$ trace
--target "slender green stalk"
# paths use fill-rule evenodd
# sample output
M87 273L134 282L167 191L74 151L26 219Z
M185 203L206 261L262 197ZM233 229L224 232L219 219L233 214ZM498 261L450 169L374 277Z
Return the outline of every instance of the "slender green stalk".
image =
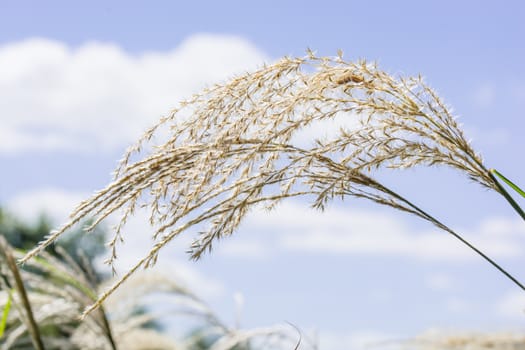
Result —
M488 174L492 179L498 188L498 189L507 201L520 216L525 221L525 213L523 210L512 197L499 182L494 175L495 173L499 177L501 177L503 181L510 185L514 190L518 189L517 192L520 193L521 189L520 189L509 180L502 175L494 169L489 169Z
M8 316L10 311L12 300L12 294L10 289L8 292L8 298L2 314L2 317L0 321L0 338L3 336L7 322Z
M511 181L502 174L495 169L490 169L490 172L496 175L508 185L512 188L523 197L525 198L525 191L524 191Z
M20 273L14 258L10 251L6 241L3 236L0 236L0 249L5 258L7 265L11 272L15 282L15 287L20 297L23 306L26 311L26 314L28 322L28 329L35 349L40 350L45 350L38 327L34 318L34 315Z

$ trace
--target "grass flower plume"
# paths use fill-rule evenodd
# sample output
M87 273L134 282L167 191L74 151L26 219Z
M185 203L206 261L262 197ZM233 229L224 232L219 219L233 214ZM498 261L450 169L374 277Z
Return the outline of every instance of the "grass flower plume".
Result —
M287 58L209 88L189 99L147 132L125 155L115 173L114 181L78 206L68 222L22 259L26 261L37 254L68 229L86 217L94 217L93 227L113 213L119 212L120 221L109 244L112 253L108 260L110 264L114 261L119 243L123 238L120 230L139 206L147 207L154 232L151 249L121 280L101 296L102 300L139 268L153 265L161 249L176 236L193 227L203 229L190 248L191 257L198 259L217 239L231 235L251 208L257 205L272 208L286 198L304 196L311 200L313 207L321 209L334 197L359 197L414 214L452 233L448 228L406 199L373 179L373 172L379 168L409 168L419 165L433 166L442 165L456 169L484 187L502 192L484 166L481 157L472 148L449 109L431 88L419 77L405 78L392 76L367 61L346 62L341 54L334 58L318 57L310 52L304 58ZM338 117L347 119L352 127L342 128L333 136L323 139L312 139L306 146L294 138L303 128Z

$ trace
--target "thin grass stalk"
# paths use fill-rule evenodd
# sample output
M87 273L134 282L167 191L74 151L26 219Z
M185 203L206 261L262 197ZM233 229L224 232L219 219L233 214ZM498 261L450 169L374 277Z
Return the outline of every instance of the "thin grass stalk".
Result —
M489 169L488 174L494 182L500 192L507 201L523 220L525 221L525 213L521 207L519 205L508 192L500 183L494 175L495 169Z
M18 268L14 258L4 237L0 235L0 248L2 255L4 255L7 265L11 272L15 282L15 288L21 299L24 309L25 309L28 322L28 330L31 336L33 346L38 350L45 350L38 326L37 326L32 309L31 305L29 300Z
M112 350L117 350L117 346L114 339L109 321L108 320L106 312L102 304L99 308L105 332L106 332L106 336L110 344Z

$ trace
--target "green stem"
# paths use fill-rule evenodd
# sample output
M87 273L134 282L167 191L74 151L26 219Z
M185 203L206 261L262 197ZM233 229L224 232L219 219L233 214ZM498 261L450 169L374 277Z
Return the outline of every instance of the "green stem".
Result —
M28 322L28 329L35 349L40 350L45 350L41 337L39 329L35 320L31 305L18 268L14 258L10 251L9 247L3 236L0 236L0 249L11 272L14 280L16 289L20 297L22 304L25 309Z
M514 183L502 174L495 169L490 169L490 172L497 176L502 180L514 190L523 197L525 198L525 192Z
M8 295L7 301L4 307L4 308L0 322L0 338L2 338L4 331L6 327L7 321L11 306L12 300L12 292L13 291L9 290L7 291Z
M36 264L40 265L43 269L47 269L53 277L62 282L68 284L72 286L83 293L89 298L93 301L96 301L97 297L96 293L73 276L60 270L56 268L46 260L42 258L36 257L34 260ZM108 320L107 314L103 306L99 307L102 324L99 325L105 331L107 339L111 346L111 350L117 350L117 346L113 336L112 330L110 324ZM21 250L20 252L23 256L24 253Z
M493 180L501 194L502 194L507 201L520 216L524 221L525 219L525 213L523 210L512 197L505 189L496 178L494 175L495 172L497 175L502 177L502 179L506 179L503 175L499 174L495 169L489 169L488 174L492 180ZM510 182L508 179L506 180Z
M110 344L112 350L117 350L117 346L116 344L113 336L111 327L108 320L107 315L103 306L101 305L99 308L101 315L101 316L106 333L107 338Z

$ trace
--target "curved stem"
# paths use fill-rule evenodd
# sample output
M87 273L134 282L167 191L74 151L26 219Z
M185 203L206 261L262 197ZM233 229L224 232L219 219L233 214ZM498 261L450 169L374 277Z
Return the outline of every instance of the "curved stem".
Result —
M10 247L4 237L0 235L0 252L3 256L14 280L16 290L19 295L20 299L25 310L28 324L26 325L32 341L33 345L36 350L45 350L39 329L35 320L31 305L21 276L15 260L10 250Z

